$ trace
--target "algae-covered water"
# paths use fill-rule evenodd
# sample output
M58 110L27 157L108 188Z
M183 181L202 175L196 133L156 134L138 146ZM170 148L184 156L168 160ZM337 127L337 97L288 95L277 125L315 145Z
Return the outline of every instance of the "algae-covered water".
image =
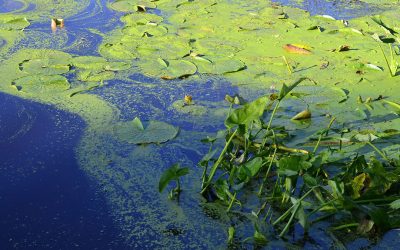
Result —
M318 130L327 126L331 115L352 131L379 134L389 129L400 130L398 103L400 96L396 71L392 77L380 45L393 62L400 62L399 51L400 14L398 1L302 1L170 0L148 1L124 0L3 0L0 6L0 187L1 234L0 247L6 249L203 249L227 248L227 228L233 224L237 225L238 240L253 235L251 220L246 217L251 208L244 207L227 217L225 208L206 201L199 193L202 170L197 164L209 147L200 141L224 128L224 121L229 111L225 96L239 95L248 100L274 92L283 84L305 76L314 80L299 87L282 107L285 111L275 122L287 127L293 138L292 145L301 145ZM308 238L304 238L302 229L297 226L289 238L280 238L272 232L267 247L274 248L302 247L322 249L339 246L351 248L374 247L389 247L400 239L398 231L393 230L378 238L335 236L329 229L330 222L322 222L311 228ZM158 193L158 181L164 170L176 162L189 167L190 174L182 178L183 191L178 202L169 200L166 193ZM313 111L313 119L308 123L292 123L288 118L307 107ZM399 155L399 143L395 139L380 144L389 155ZM311 53L305 55L284 50L285 44L293 44ZM368 155L375 154L365 149L349 148L346 154L355 154L357 150ZM65 26L51 25L51 18L64 19ZM184 105L184 95L192 95L193 105ZM144 125L139 133L134 118L139 118ZM252 244L244 242L236 246L251 249Z

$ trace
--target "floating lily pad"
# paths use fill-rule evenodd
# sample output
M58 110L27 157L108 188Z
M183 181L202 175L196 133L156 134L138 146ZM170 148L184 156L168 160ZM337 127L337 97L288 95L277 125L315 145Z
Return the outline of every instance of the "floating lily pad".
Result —
M145 74L152 76L160 77L164 79L174 79L194 74L197 70L196 66L192 63L188 61L184 60L167 60L159 58L154 61L149 61L141 65L141 68Z
M120 42L117 43L107 43L100 46L99 50L102 55L107 58L111 58L125 60L129 60L138 58L136 53L132 47L125 46L125 44Z
M241 61L236 59L230 58L212 58L208 59L207 57L194 57L192 61L198 68L199 73L218 74L232 73L235 72L245 69L245 64ZM207 59L209 60L204 60Z
M116 71L129 69L132 65L127 62L108 62L105 58L101 57L89 56L83 56L81 57L77 57L73 59L73 65L79 68L85 69L98 70L107 70Z
M133 121L127 122L123 122L116 125L114 129L116 135L120 140L125 141L129 143L136 144L163 143L168 141L176 137L179 129L167 123L159 121L150 121L147 127L144 127L139 119L135 118Z
M130 26L123 28L122 32L126 35L141 37L148 36L146 37L160 36L164 35L168 33L168 29L166 27L156 24L146 24L144 25Z
M98 82L106 80L109 80L114 78L115 74L113 71L103 71L99 72L88 70L83 70L85 71L80 71L77 75L78 79L82 81L89 82Z
M106 59L102 57L90 56L82 56L74 58L73 59L72 64L77 67L79 68L86 69L98 70L103 69L105 64L107 64L107 60Z
M172 108L178 112L180 113L193 115L195 116L199 116L203 115L207 112L207 108L204 106L196 104L192 104L188 105L183 101L185 100L177 100L172 104Z
M147 8L156 8L156 4L152 1L148 0L118 0L114 2L109 6L112 8L112 9L123 12L133 12L137 11L137 6L141 6Z
M158 24L162 22L163 20L164 19L160 16L154 14L146 13L138 13L140 12L136 13L128 14L122 17L121 20L129 26L138 25Z
M0 16L0 31L1 29L6 30L21 30L25 28L30 25L30 22L25 18L9 16Z
M62 74L67 72L70 70L70 66L66 64L62 63L60 63L58 59L47 58L44 58L40 59L33 59L25 61L20 64L20 69L25 72L32 74L38 74L49 75Z
M29 93L48 93L61 92L69 89L70 85L68 81L65 77L58 75L32 75L17 79L12 84L17 87L18 90Z

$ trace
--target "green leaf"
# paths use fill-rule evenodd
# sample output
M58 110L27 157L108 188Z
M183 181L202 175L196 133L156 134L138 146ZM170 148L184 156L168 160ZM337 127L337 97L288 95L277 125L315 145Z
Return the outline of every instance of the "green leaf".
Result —
M246 65L241 61L236 59L230 58L220 58L210 57L210 58L195 56L192 61L198 68L199 73L212 74L223 74L237 72L242 70L245 69Z
M159 181L159 192L161 193L170 182L174 180L177 181L179 177L183 176L189 173L189 169L186 167L181 169L179 164L175 164L172 166L164 171Z
M291 118L291 120L302 120L311 118L311 113L309 109L305 109L307 110L304 110L300 112Z
M68 81L65 77L58 75L32 75L21 78L14 81L13 84L15 86L21 91L33 94L48 93L55 93L65 91L69 89L70 85Z
M145 63L141 64L141 68L146 75L157 77L168 80L174 79L186 76L193 75L197 70L196 66L192 63L188 61L184 60L166 60L158 57L155 61L150 60Z
M263 161L261 157L255 157L241 166L240 167L238 173L238 178L243 181L246 182L248 181L258 173L261 168L263 164Z
M278 162L278 169L279 173L288 176L292 176L297 175L300 170L307 169L311 167L313 165L309 162L305 160L307 156L293 155L289 155L291 156L285 156L281 158Z
M178 133L178 128L164 122L156 121L150 121L147 127L143 129L143 126L138 118L136 118L130 122L123 122L116 125L114 129L116 135L120 140L135 144L163 143L176 137Z
M0 19L0 30L21 30L25 28L30 25L29 21L25 18L16 17L10 16L1 16Z
M250 103L245 104L244 106L240 108L233 111L229 117L225 120L225 124L228 128L232 128L236 125L248 125L253 121L260 118L263 115L266 104L268 100L268 96L264 96L257 99Z
M384 102L390 106L396 109L396 113L399 114L400 114L400 104L396 102L385 100L382 101Z
M156 4L152 1L150 0L118 0L110 4L110 6L111 8L117 11L124 12L134 12L137 10L137 6L142 6L148 8L156 8Z
M20 68L25 72L32 74L36 74L51 75L67 73L70 69L70 67L67 62L60 62L60 60L56 58L41 58L39 59L34 59L28 60L22 63L21 62Z
M280 91L279 95L278 100L281 100L288 94L298 85L307 78L301 78L299 79L295 82L289 86L288 86L285 84L284 83Z
M391 203L390 204L391 209L397 210L400 209L400 199L396 200Z
M229 244L233 243L235 231L235 228L231 226L231 227L228 228L228 244Z
M138 117L135 117L133 121L132 119L132 122L131 122L134 127L139 130L142 130L143 132L144 128L144 127L141 121Z

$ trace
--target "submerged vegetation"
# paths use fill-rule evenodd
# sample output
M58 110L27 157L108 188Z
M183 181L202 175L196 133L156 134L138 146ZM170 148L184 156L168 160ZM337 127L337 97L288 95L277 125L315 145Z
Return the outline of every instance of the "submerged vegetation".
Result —
M83 117L87 125L84 136L76 150L79 163L84 171L98 183L128 244L133 247L161 247L182 248L189 244L194 248L224 247L226 240L231 247L253 243L257 245L276 244L280 246L313 244L321 246L338 244L341 233L356 232L343 240L350 242L355 237L369 236L372 240L389 229L400 227L399 207L400 153L400 107L399 100L400 25L397 1L363 1L382 7L380 14L341 21L327 15L310 16L306 11L266 1L210 0L163 0L153 1L121 0L62 0L53 5L46 0L18 0L15 9L6 14L0 13L0 91L20 97L54 105ZM85 18L99 19L106 10L111 16L108 23L99 22L97 26L86 26ZM169 201L161 192L171 183L175 185L169 194L179 202ZM318 237L331 239L323 243L316 241ZM322 236L317 232L328 228ZM94 12L86 12L91 5ZM50 22L56 23L53 31Z

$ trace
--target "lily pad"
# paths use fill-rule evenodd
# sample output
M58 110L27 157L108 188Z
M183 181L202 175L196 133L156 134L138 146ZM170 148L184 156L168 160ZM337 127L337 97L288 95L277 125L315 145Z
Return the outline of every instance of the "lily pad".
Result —
M30 25L30 22L25 18L9 16L0 16L0 30L21 30L25 28Z
M85 71L80 71L77 76L79 80L87 82L98 82L106 80L109 80L114 78L115 74L113 71L99 71L99 72L88 70L83 70Z
M17 87L18 90L29 93L33 93L37 94L44 93L48 93L61 92L69 89L70 85L68 81L65 77L58 75L32 75L17 79L12 84Z
M192 104L188 105L183 101L185 100L177 100L172 104L172 108L178 112L180 113L193 115L195 116L199 116L203 115L207 112L207 108L204 106L196 104Z
M246 65L241 61L236 59L230 58L211 58L209 59L205 57L194 57L192 61L198 68L199 73L218 74L232 73L235 72L245 69Z
M127 24L128 26L139 25L158 24L162 22L163 21L163 17L154 14L146 13L133 13L125 15L121 19L121 21Z
M67 72L70 70L70 66L66 64L61 63L60 64L58 59L47 58L44 58L40 59L33 59L25 61L20 64L20 68L21 70L31 74L38 74L49 75L62 74Z
M156 8L156 4L153 2L149 0L118 0L114 2L109 6L113 9L122 12L134 12L138 10L137 7L137 6L141 6L147 8Z
M129 60L136 59L137 55L133 48L129 46L127 46L123 43L119 42L115 43L107 43L100 46L99 51L104 57L109 58L125 60Z
M169 80L191 75L197 72L197 67L192 63L188 61L184 60L167 60L159 58L154 61L149 61L141 65L141 67L144 73L151 76L154 76Z
M176 137L179 130L175 127L167 123L159 121L150 121L147 127L144 127L139 119L136 117L133 121L127 122L123 122L116 125L114 130L116 135L120 140L125 141L129 143L136 144L163 143L168 141Z

